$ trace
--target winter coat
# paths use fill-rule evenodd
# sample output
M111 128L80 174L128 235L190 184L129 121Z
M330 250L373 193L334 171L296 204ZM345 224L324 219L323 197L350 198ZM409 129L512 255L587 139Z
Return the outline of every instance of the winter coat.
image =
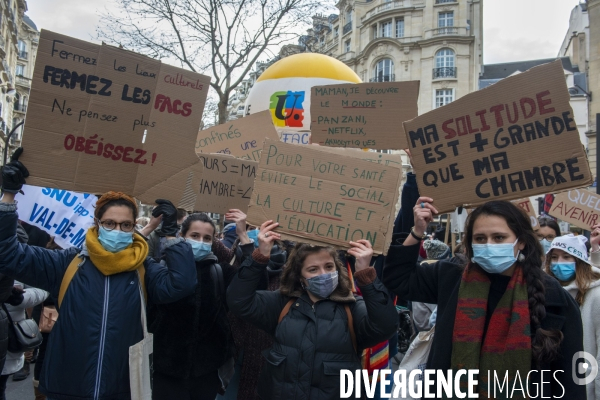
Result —
M232 312L273 336L275 340L273 347L262 353L266 360L266 367L261 374L258 390L259 397L266 400L289 399L331 400L340 398L340 369L356 370L361 368L359 357L353 347L344 305L349 305L353 318L353 324L359 349L369 347L386 340L396 332L398 318L394 305L383 286L373 273L374 282L360 287L363 297L356 297L350 294L346 297L331 297L313 304L305 291L294 293L293 297L284 296L278 291L257 291L256 287L267 265L258 263L251 257L244 261L240 270L229 287L227 295L228 304ZM292 297L295 301L286 316L278 323L280 313Z
M142 340L141 311L138 274L134 271L105 276L93 265L85 248L78 254L81 260L60 307L60 316L53 328L49 341L39 389L50 398L60 400L103 400L130 399L128 361L129 347ZM16 204L0 203L0 272L14 277L27 284L48 291L53 298L57 298L62 280L67 267L80 250L73 248L62 250L51 250L19 244L15 233L17 221ZM196 285L196 271L191 247L180 239L173 239L165 250L167 267L156 263L150 257L144 262L146 291L149 299L157 304L176 301L192 293Z
M180 379L196 378L215 371L225 363L234 354L234 346L225 303L225 291L236 272L236 268L227 264L222 266L222 287L212 278L211 267L214 263L218 267L217 258L212 253L203 260L196 262L196 269L198 277L198 284L193 294L173 303L157 305L155 319L149 322L151 331L154 335L154 371Z
M17 322L25 320L27 318L25 309L33 307L43 302L48 297L49 293L43 290L31 287L28 287L24 290L22 303L17 306L13 306L9 304L5 304L6 308L9 312L13 322ZM1 375L9 375L18 371L23 367L24 361L24 352L7 352L6 362L2 371Z
M383 283L401 298L412 301L419 301L438 305L437 312L436 330L427 363L427 369L446 370L451 369L452 341L459 287L461 282L463 267L449 260L440 261L434 264L417 264L419 245L405 246L401 245L407 235L395 235L387 255L383 278ZM583 335L581 317L576 303L562 288L558 282L547 274L543 274L543 283L545 287L545 300L546 316L541 322L541 327L546 330L559 329L564 335L560 350L560 358L550 363L545 363L539 366L532 366L531 370L538 370L530 375L530 392L532 396L542 390L544 396L559 397L566 393L569 400L582 400L586 398L586 387L575 384L572 376L573 368L572 360L575 353L583 350ZM555 373L562 386L549 373L541 374L540 370L565 371Z
M580 307L583 324L583 350L591 354L600 364L600 315L597 310L600 310L600 279L590 283L589 288L584 297L583 303ZM586 385L588 400L600 400L600 374L598 374L593 382ZM578 292L578 287L577 283L574 279L571 283L563 287L574 299ZM600 273L600 268L592 267L593 272Z

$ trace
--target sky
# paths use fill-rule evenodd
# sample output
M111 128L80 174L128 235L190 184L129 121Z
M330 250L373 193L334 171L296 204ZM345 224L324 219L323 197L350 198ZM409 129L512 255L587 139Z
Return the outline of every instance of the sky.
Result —
M578 4L580 0L482 0L484 8L484 64L556 57L567 30L571 10ZM114 9L114 0L27 0L29 17L35 22L39 29L44 28L88 41L95 37L95 30L99 22L99 13L106 9Z

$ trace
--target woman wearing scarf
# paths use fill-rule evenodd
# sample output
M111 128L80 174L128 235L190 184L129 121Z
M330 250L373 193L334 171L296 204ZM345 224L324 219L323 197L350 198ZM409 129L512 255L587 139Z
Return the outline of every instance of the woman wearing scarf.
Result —
M558 280L565 290L573 297L580 307L582 320L584 321L583 342L585 351L591 354L598 362L600 357L598 346L600 339L600 315L598 311L600 307L600 269L596 266L600 266L600 228L595 226L591 236L592 252L591 261L588 257L586 245L587 239L583 235L575 236L571 234L557 237L553 240L546 256L546 271ZM588 400L600 399L600 375L586 386Z
M2 171L2 188L4 195L0 203L0 273L15 277L25 283L48 291L53 298L58 298L60 306L60 317L53 328L49 341L39 388L50 399L81 400L130 399L129 368L129 347L142 340L140 285L148 299L157 304L173 302L193 293L197 279L193 253L190 246L181 238L174 238L177 231L176 208L167 200L158 200L154 214L163 216L163 230L167 233L166 266L147 258L148 247L144 239L133 231L138 211L135 201L127 195L119 192L109 192L100 197L96 205L94 227L88 229L83 249L52 250L19 244L16 237L17 207L14 197L21 188L29 174L25 166L17 160L23 149L19 149ZM77 267L66 291L60 290L66 271L73 261ZM64 298L58 297L64 291Z
M356 272L354 276L363 297L355 297L351 290L351 283L346 269L339 259L334 248L300 243L295 246L282 273L280 289L276 291L256 290L268 263L274 242L281 236L273 230L279 225L270 220L262 224L258 235L259 247L246 260L228 288L227 301L231 312L275 337L273 346L262 353L266 361L258 386L258 394L261 399L278 400L312 399L331 400L340 399L340 370L345 369L356 370L360 368L359 350L370 347L390 338L396 332L398 317L392 299L378 279L374 268L369 266L373 252L370 243L364 239L349 243L351 247L347 252L356 258Z
M581 317L575 302L562 288L557 281L542 271L542 249L528 218L521 209L509 202L491 201L475 209L468 217L465 237L466 255L470 261L465 268L446 260L417 266L419 244L436 210L430 197L420 197L414 209L415 225L409 233L395 236L387 256L383 277L384 284L403 299L438 304L436 331L427 362L427 369L451 371L454 377L459 370L480 370L474 390L480 399L497 398L517 399L551 397L578 400L587 398L585 387L574 383L574 355L583 349L583 337ZM464 394L467 388L467 375L461 375L460 388ZM458 398L455 385L451 385L455 392L442 398ZM429 391L435 394L443 388L434 386ZM496 375L499 383L494 387Z

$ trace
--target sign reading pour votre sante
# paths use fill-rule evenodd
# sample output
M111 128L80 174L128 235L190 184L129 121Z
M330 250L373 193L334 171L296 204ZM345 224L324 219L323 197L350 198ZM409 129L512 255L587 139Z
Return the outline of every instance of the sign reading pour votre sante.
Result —
M565 81L561 62L557 61L505 79L487 88L467 95L445 106L403 123L417 174L420 194L434 199L434 204L439 212L449 212L460 206L473 206L491 200L509 200L590 185L592 180L586 153L580 140L578 131L569 102L570 98Z
M364 239L371 241L375 254L385 254L391 242L395 212L401 180L401 168L363 160L357 153L365 153L352 149L341 149L337 151L322 150L320 146L293 145L274 140L265 140L248 211L248 222L258 226L269 219L280 223L278 231L284 237L308 243L329 244L343 248L349 247L349 241Z
M142 199L148 191L161 185L163 194L176 203L180 200L191 172L195 172L194 187L198 186L202 167L194 151L194 147L209 85L209 77L187 71L135 53L107 45L98 45L42 29L33 78L24 137L23 161L32 173L28 183L40 186L95 193L111 190L121 190Z

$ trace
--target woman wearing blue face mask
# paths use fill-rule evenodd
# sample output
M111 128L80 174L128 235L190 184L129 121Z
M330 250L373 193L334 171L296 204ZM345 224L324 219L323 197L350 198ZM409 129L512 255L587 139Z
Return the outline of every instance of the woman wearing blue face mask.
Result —
M82 249L51 250L18 243L16 233L17 217L17 205L14 199L28 176L28 171L18 158L23 149L19 149L2 171L2 188L4 195L0 203L0 273L18 278L21 282L48 291L53 298L57 298L60 306L60 317L53 327L47 347L47 353L39 383L39 390L52 399L130 399L129 364L129 347L144 339L141 318L141 293L156 304L175 301L192 293L196 280L192 250L183 240L174 237L177 231L175 207L168 201L160 199L154 213L162 216L168 238L165 251L166 265L159 264L147 257L148 247L144 239L134 231L138 210L134 198L119 192L107 192L97 200L94 216L94 226L87 230ZM61 289L63 282L70 282L65 290ZM72 271L71 279L66 277Z
M259 245L250 258L246 259L228 289L227 298L230 311L275 337L272 348L263 352L265 361L258 387L258 394L261 399L314 399L331 400L340 398L340 369L356 370L361 368L358 351L389 339L396 331L398 318L392 299L377 278L374 268L369 266L373 252L370 243L365 240L350 243L348 253L356 258L355 277L363 297L354 296L351 291L351 284L346 269L339 259L335 248L305 244L297 244L292 251L282 274L280 290L272 292L256 290L262 275L267 267L273 243L281 237L273 230L279 225L270 220L261 225L258 237Z
M570 234L555 238L551 243L551 247L546 256L546 272L558 280L563 287L576 301L579 305L584 326L583 336L584 344L584 350L592 355L600 363L600 352L597 345L600 340L600 316L598 312L600 308L600 269L592 265L588 257L586 245L587 240L583 235L577 236ZM600 380L596 379L586 385L588 400L600 399ZM600 255L598 245L600 238L600 228L595 228L591 235L592 253L592 259ZM594 260L597 266L599 260Z
M183 399L214 400L223 385L222 381L227 381L233 372L234 345L226 309L226 291L237 269L228 263L220 264L211 249L216 229L214 223L209 216L203 213L196 213L189 216L182 224L181 235L192 248L198 280L194 293L176 302L157 306L150 322L150 330L154 335L154 365L153 400ZM245 214L238 210L230 210L226 217L244 228L240 235L240 245L251 245L248 237L245 233Z
M557 237L561 236L560 228L558 224L555 220L547 216L543 216L538 219L539 228L535 231L536 235L539 240L545 254L549 251L552 241Z
M586 388L575 383L573 377L577 370L573 357L584 348L581 317L575 301L563 290L557 281L542 271L542 249L526 214L518 207L507 201L491 201L475 209L468 217L464 241L467 258L471 261L464 267L449 261L417 265L419 246L428 225L437 211L431 198L421 196L413 209L415 224L410 233L395 236L387 255L383 275L384 284L403 299L437 304L436 330L425 369L440 371L451 371L453 379L459 371L478 369L479 374L474 392L481 398L539 398L545 396L580 400L586 398ZM494 395L494 375L507 379L503 388L496 386ZM458 378L465 387L468 383L466 374ZM434 385L429 392L436 393L443 388ZM514 391L513 387L521 387L523 391Z

